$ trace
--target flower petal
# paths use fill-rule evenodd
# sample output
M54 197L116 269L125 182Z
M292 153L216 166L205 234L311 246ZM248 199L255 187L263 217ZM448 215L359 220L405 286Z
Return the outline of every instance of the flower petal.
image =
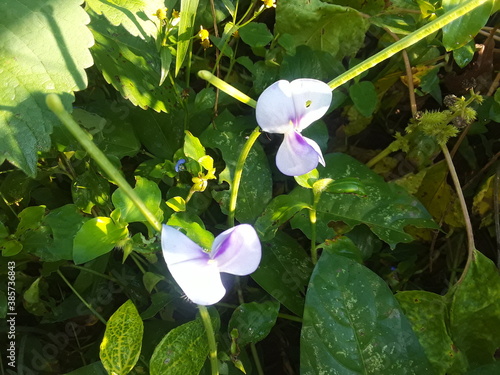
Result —
M285 134L283 142L278 150L276 157L276 163L278 168L283 174L291 176L299 176L309 172L317 166L318 162L325 165L325 163L320 149L316 142L294 131Z
M241 276L250 274L256 270L261 260L261 245L255 229L250 224L241 224L223 232L215 238L212 248L212 257L217 263L219 271Z
M330 106L332 98L332 90L327 84L321 81L313 79L298 79L291 82L290 85L291 94L294 102L295 114L298 124L295 130L300 132L315 121L319 119L326 113Z
M175 280L189 299L198 304L203 305L209 305L218 302L225 294L225 289L222 284L219 271L215 263L210 261L209 255L202 250L199 246L182 233L171 226L163 225L162 229L161 240L163 255L169 270Z
M226 291L222 283L219 270L215 262L214 263L203 261L198 259L188 261L169 265L169 270L176 281L188 298L198 305L211 305L220 301L224 296Z
M259 125L265 132L285 134L294 127L293 121L295 120L295 106L289 81L281 80L274 83L263 91L257 101L256 110L256 118Z

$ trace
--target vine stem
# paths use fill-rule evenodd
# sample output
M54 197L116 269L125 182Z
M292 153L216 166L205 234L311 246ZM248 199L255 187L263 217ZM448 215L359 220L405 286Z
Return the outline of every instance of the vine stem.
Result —
M242 175L244 165L250 151L253 145L259 136L260 134L260 128L256 127L250 135L244 145L237 162L234 174L233 182L231 188L231 192L229 204L228 221L228 225L233 228L234 225L234 219L236 207L238 193Z
M316 231L317 224L316 226L317 216L317 206L321 193L319 192L315 192L313 188L313 205L309 212L309 217L311 225L311 260L314 265L317 263L318 259L317 252L316 239L317 229Z
M219 78L215 76L210 72L206 70L202 70L198 72L198 76L203 79L207 81L227 94L244 103L248 105L253 108L256 108L256 101L224 81Z
M108 325L105 319L85 300L71 284L65 277L59 269L57 271L58 274L68 286L77 297L77 298L81 300L84 305L105 325Z
M49 94L46 98L46 103L50 110L55 114L82 146L110 178L114 181L133 202L151 225L159 232L161 232L161 224L151 212L114 165L108 159L105 155L94 143L88 133L84 132L65 109L59 97L55 94Z
M217 347L213 328L210 316L206 307L202 305L198 305L198 307L203 324L206 330L209 348L209 356L211 364L211 371L212 375L219 375L219 369L217 355Z
M328 84L332 90L340 86L381 62L391 57L402 50L407 48L431 34L437 31L446 25L490 0L471 0L461 5L460 5L403 38L381 51L330 81Z
M460 278L457 282L457 284L461 283L467 273L472 261L474 260L474 254L475 248L474 237L470 218L465 200L457 173L453 163L452 158L446 145L440 145L445 158L452 179L454 184L455 188L461 207L464 220L467 237L468 247L468 255L465 267Z

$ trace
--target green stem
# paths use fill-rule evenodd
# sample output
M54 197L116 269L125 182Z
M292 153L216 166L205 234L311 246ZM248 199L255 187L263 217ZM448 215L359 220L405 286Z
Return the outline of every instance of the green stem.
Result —
M256 101L219 78L215 76L210 72L205 70L198 71L198 76L203 79L207 81L227 94L244 103L254 108L256 107Z
M234 219L237 200L238 193L242 175L244 165L250 151L253 145L257 139L260 134L260 128L256 127L250 135L247 140L239 156L236 166L234 174L233 182L231 188L231 192L229 204L228 223L230 227L234 227Z
M202 321L206 331L208 341L209 349L209 356L211 364L212 375L219 375L219 369L217 355L217 347L215 339L215 336L210 316L206 307L202 305L198 305L198 307Z
M391 144L374 157L366 163L366 166L370 168L372 167L384 158L393 152L395 149L393 146L394 142L391 143Z
M313 206L309 211L309 215L311 226L311 259L313 264L316 264L318 260L317 252L316 239L316 231L317 225L316 227L317 215L317 205L319 201L320 195L321 193L313 191Z
M65 109L59 97L55 94L49 94L46 98L47 107L55 114L82 146L104 171L123 191L134 203L150 224L159 232L161 232L161 224L151 212L117 169L107 158L103 152L95 145L88 133L84 132Z
M471 263L474 259L475 244L472 226L470 218L465 200L455 168L450 154L448 149L446 145L440 145L445 158L450 174L452 178L462 211L463 216L467 235L468 249L468 254L467 261L461 276L457 283L460 283L466 275Z
M330 81L328 84L333 90L369 69L399 52L409 47L448 24L490 0L472 0L460 5L419 29L410 34L383 50Z
M252 356L254 359L256 370L258 375L264 375L264 374L261 363L260 362L258 359L259 358L255 344L256 343L251 343L250 347L251 349ZM256 359L258 360L255 360Z
M93 314L105 325L107 324L106 320L85 300L71 284L64 276L60 270L56 270L59 275L72 291Z

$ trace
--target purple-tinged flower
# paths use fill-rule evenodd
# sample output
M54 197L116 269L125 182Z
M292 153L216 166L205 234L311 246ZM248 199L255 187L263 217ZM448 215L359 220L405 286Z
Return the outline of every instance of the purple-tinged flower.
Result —
M241 224L223 232L215 238L210 251L205 251L185 235L171 226L163 225L161 236L161 244L165 261L171 274L188 298L198 305L211 305L216 303L224 297L226 291L222 283L220 275L221 272L242 276L250 274L256 270L260 262L261 256L261 245L255 229L251 225Z
M176 172L184 171L185 170L185 166L186 160L184 159L179 159L176 164L174 168Z
M307 173L315 168L319 161L324 167L325 163L321 150L316 142L301 135L302 131L325 114L329 108L332 97L332 93L330 87L322 81L311 79L298 79L291 82L284 80L277 81L266 89L259 97L256 108L256 117L259 125L265 132L284 134L284 139L276 155L276 163L278 168L284 175L297 176Z

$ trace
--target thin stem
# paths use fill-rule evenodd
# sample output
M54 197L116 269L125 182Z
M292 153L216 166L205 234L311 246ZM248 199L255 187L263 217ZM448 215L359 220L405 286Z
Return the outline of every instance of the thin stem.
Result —
M211 364L211 375L219 375L219 366L217 356L217 347L215 339L215 336L210 316L206 307L202 305L198 305L198 307L202 321L206 331L208 341L209 349L209 356Z
M493 196L494 198L494 215L495 229L497 249L497 267L500 268L500 221L499 212L500 204L499 200L500 180L500 164L497 164L494 180Z
M46 96L46 103L49 108L60 120L78 141L82 146L104 171L123 191L134 203L150 224L159 232L161 231L161 224L151 212L117 169L107 158L103 152L96 146L89 135L81 129L79 125L75 122L69 113L65 110L59 97L53 93Z
M372 167L384 158L390 154L394 151L395 151L394 148L393 144L394 142L391 143L391 144L366 163L366 166L370 168Z
M72 291L93 314L105 325L107 324L106 320L85 300L71 284L64 276L60 270L56 270L59 275Z
M234 174L233 182L231 188L231 192L229 204L228 223L230 227L234 226L234 219L236 207L238 193L242 175L244 165L250 151L253 145L259 136L260 134L260 128L256 127L250 135L247 140L239 156L236 166Z
M218 78L208 71L204 70L198 71L198 76L203 79L207 81L227 94L244 103L254 108L256 107L256 101L227 83L224 81Z
M472 226L470 218L464 196L461 188L459 179L450 154L448 149L446 145L441 145L441 148L448 166L449 171L453 181L457 195L458 196L464 220L467 237L468 247L468 254L467 261L462 274L460 278L457 283L461 282L466 274L469 267L471 263L474 259L474 254L475 246L473 233Z
M351 69L332 80L328 84L332 90L342 85L360 74L394 55L402 50L407 48L431 34L437 31L446 25L469 12L488 1L489 0L471 0L457 7L398 41L387 48L374 55Z
M320 194L321 193L317 193L313 192L314 196L313 201L313 205L311 209L309 211L309 215L311 226L311 259L313 264L316 264L318 260L317 254L316 237L316 231L317 225L316 227L317 215L317 205L319 200Z
M260 361L258 360L254 360L257 373L259 374L257 375L264 375L264 373ZM255 359L257 358L258 359L258 355L255 343L251 343L250 348L251 348L252 356Z

